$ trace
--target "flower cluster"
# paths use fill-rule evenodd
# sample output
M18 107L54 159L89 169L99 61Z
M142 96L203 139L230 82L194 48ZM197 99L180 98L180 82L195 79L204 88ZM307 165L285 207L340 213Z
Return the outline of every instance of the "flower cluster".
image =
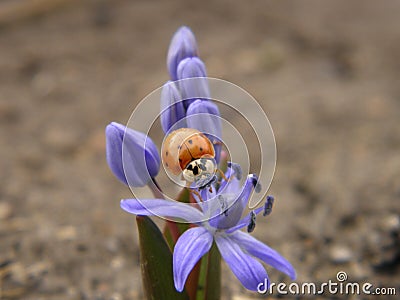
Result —
M183 233L176 242L173 253L173 276L176 290L182 291L188 276L195 265L210 249L214 241L222 257L239 280L248 290L256 290L259 283L268 281L268 276L260 260L289 275L293 280L296 276L294 267L278 253L253 237L249 233L255 229L256 215L262 211L267 216L272 210L273 197L267 197L264 207L258 208L243 216L248 202L253 192L259 192L260 188L257 176L253 174L248 175L243 186L239 183L242 176L240 165L228 162L228 169L221 181L212 183L209 189L197 190L197 194L193 195L196 201L193 205L160 198L150 199L128 199L120 201L122 209L136 215L159 216L180 219L195 225ZM221 126L218 107L211 101L205 66L198 56L198 49L194 35L188 27L181 27L175 34L170 45L167 58L167 65L171 81L167 82L163 87L161 95L161 122L163 130L167 134L172 130L182 127L194 128L217 139L221 139ZM159 173L160 159L157 147L149 137L142 133L113 122L106 129L106 141L107 161L115 176L124 183L133 186L144 186ZM240 230L246 227L247 233ZM216 148L216 154L220 152Z
M218 190L214 185L211 192L207 189L201 191L203 202L196 198L198 208L179 202L160 199L129 199L121 201L121 207L128 212L137 215L153 215L179 218L198 226L187 230L178 240L173 251L173 265L175 286L178 291L182 291L189 273L202 256L208 252L215 241L222 257L245 288L255 291L260 282L269 282L266 270L256 258L289 275L293 280L296 276L295 271L289 262L277 252L240 229L246 226L248 231L253 231L255 224L255 216L263 210L265 215L270 213L273 201L273 197L268 197L264 207L258 208L242 218L243 213L254 188L257 192L258 182L256 175L249 175L243 187L240 185L238 165L230 167L226 174L227 180L223 179Z
M193 128L205 133L212 141L221 140L221 124L218 106L210 100L210 92L205 65L198 55L198 49L195 37L191 30L183 25L174 35L171 41L167 57L167 66L171 80L165 83L162 89L161 96L161 111L160 116L162 128L166 134L172 130L185 127L189 128ZM216 161L219 161L220 147L216 147Z

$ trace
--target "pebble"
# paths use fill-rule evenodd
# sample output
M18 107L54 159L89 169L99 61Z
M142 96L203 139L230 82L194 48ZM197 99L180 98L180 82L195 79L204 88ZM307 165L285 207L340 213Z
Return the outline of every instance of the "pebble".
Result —
M9 203L5 202L0 202L0 220L4 220L10 218L12 214L12 207Z
M399 230L400 228L400 216L396 214L391 214L384 219L383 222L382 226L384 230L393 231Z
M340 264L349 262L350 261L353 259L353 255L352 251L348 247L340 245L341 246L333 246L330 251L330 257L332 262Z
M110 298L110 300L122 300L123 298L121 294L117 293L113 293Z
M57 231L57 235L56 233L58 239L64 241L70 240L75 240L77 236L77 231L76 227L72 226L63 226Z
M112 259L110 263L110 267L115 270L117 270L121 269L124 265L125 262L123 257L119 256L117 256Z

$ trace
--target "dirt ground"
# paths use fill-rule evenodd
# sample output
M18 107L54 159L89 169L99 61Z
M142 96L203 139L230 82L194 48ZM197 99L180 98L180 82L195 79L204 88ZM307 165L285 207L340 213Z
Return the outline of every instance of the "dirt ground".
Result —
M76 1L31 13L4 13L3 9L11 2L30 2L26 0L0 1L0 158L0 299L142 299L137 232L134 217L120 210L119 199L132 196L130 191L113 177L105 161L104 127L111 121L126 123L135 105L145 96L167 80L165 57L170 38L178 27L185 24L193 29L210 76L226 79L246 89L259 101L269 117L276 136L278 156L276 174L270 190L277 200L271 217L259 219L254 235L282 253L295 267L298 273L297 282L323 283L335 279L338 271L346 271L349 282L370 283L377 287L395 287L400 294L400 100L400 1L217 1ZM246 291L224 264L223 299L257 299L267 297ZM268 267L272 281L289 280ZM355 295L351 299L383 299L396 297ZM349 296L324 294L314 298L343 299Z

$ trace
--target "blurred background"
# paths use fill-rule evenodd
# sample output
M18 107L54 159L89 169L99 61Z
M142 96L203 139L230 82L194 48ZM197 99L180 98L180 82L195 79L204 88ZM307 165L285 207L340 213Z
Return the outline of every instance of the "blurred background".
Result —
M165 60L170 38L180 25L189 25L196 35L201 56L208 69L209 76L222 78L239 85L251 93L265 110L275 131L278 155L276 173L270 191L276 198L273 214L266 218L259 218L254 235L283 254L297 269L299 282L324 282L335 279L338 271L346 271L350 282L369 282L375 286L400 288L400 125L400 34L399 1L243 1L152 1L102 0L94 1L52 0L1 0L0 5L0 167L0 299L142 299L137 232L134 217L119 209L119 199L132 196L130 191L113 177L105 161L105 126L113 120L125 124L136 104L168 79ZM223 299L256 299L265 297L246 291L224 264ZM272 282L289 281L279 273L268 268ZM321 295L317 298L332 298L332 295Z

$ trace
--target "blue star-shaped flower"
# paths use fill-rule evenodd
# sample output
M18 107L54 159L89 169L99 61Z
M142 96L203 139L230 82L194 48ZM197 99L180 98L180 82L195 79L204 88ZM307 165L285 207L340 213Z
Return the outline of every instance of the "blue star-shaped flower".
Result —
M265 216L271 212L273 198L268 196L264 207L258 208L242 218L244 210L253 191L259 189L256 175L249 175L243 187L240 186L240 168L236 165L230 164L227 174L228 180L222 180L217 191L213 186L212 191L206 190L200 190L202 201L195 196L197 203L192 206L184 203L162 199L127 199L121 201L121 207L128 212L137 215L153 215L178 218L197 225L197 227L191 228L184 232L175 245L173 256L173 271L175 287L178 291L182 291L189 274L199 259L209 251L214 240L222 257L246 289L256 291L260 283L269 282L267 273L260 260L286 274L293 280L296 276L296 272L290 263L277 252L253 237L249 234L255 227L255 216L263 210ZM239 229L246 227L248 232L244 232Z

